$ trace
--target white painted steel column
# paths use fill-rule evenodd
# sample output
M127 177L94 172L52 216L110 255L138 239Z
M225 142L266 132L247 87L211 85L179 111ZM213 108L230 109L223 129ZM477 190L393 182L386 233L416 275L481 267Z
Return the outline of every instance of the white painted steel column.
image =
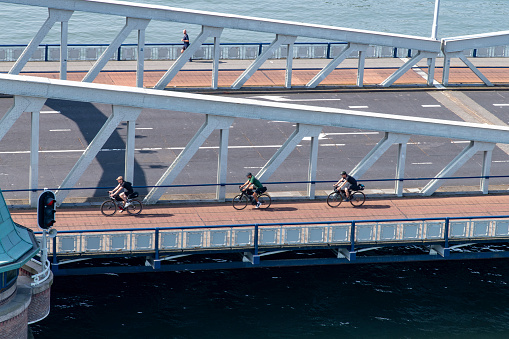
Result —
M60 79L63 80L67 80L67 72L68 50L68 21L62 21L61 24L61 35L60 58Z
M240 89L251 76L262 66L265 61L273 55L274 51L284 44L288 45L294 43L297 37L296 36L292 36L277 34L275 39L267 49L256 58L253 62L237 79L231 86L232 89Z
M449 77L451 60L454 57L458 57L459 53L448 53L444 52L444 61L442 79L442 84L445 86L447 86L449 81Z
M133 182L134 178L134 167L135 137L135 132L136 120L127 120L127 134L126 143L125 158L125 162L124 177L126 181Z
M144 71L145 49L145 29L143 28L138 30L138 36L137 57L137 61L136 82L136 86L142 88L144 87Z
M38 176L39 154L39 126L40 110L34 110L31 114L31 136L30 159L29 184L29 189L38 189ZM38 197L38 191L29 191L29 205L32 207L37 207Z
M358 163L350 173L350 174L358 179L363 176L366 171L394 144L396 143L400 144L407 143L410 136L405 134L391 133L385 132L384 136L370 152Z
M293 53L294 41L288 44L287 45L287 60L286 64L285 81L285 88L291 88L292 84L292 80L293 60Z
M308 168L308 181L310 182L307 186L307 194L310 199L315 199L315 194L316 184L314 183L316 180L317 166L318 152L319 140L319 136L315 135L311 137L310 152L310 156Z
M398 155L396 169L396 173L395 192L398 197L404 196L403 195L403 191L404 181L400 181L399 179L403 179L405 174L406 155L407 151L407 144L406 142L404 143L399 143L398 146Z
M16 62L12 67L9 72L9 74L19 74L25 65L29 60L38 47L52 27L58 21L64 22L68 21L73 13L73 11L63 10L48 8L49 13L48 17L34 37L27 46L22 53Z
M205 122L194 136L161 177L156 184L156 186L160 186L171 185L177 176L183 169L200 147L215 129L226 129L230 127L234 119L235 118L216 116L207 114ZM153 187L144 199L144 203L151 204L156 203L161 197L167 189L163 187Z
M221 52L220 41L220 36L212 38L214 39L213 62L212 73L212 84L211 88L213 89L217 89L218 87L218 81L219 61Z
M322 126L309 125L303 124L298 124L295 130L292 134L264 166L257 174L256 177L262 182L267 181L288 156L302 140L305 137L318 137L322 129Z
M229 128L220 129L219 153L218 159L217 180L217 184L225 184L227 179L227 166L228 150ZM216 191L216 199L220 202L224 202L226 193L226 186L217 186Z
M440 178L451 176L473 156L479 151L487 151L491 152L495 145L494 143L479 142L475 141L471 141L468 146L463 149L446 167L435 176L435 179L431 180L421 191L422 195L428 196L432 195L442 184L444 179ZM485 168L489 170L489 166ZM489 175L489 171L488 173L485 175ZM482 172L486 173L485 171Z
M388 87L390 86L397 80L402 76L415 65L423 58L432 58L436 57L437 54L428 52L419 51L418 53L403 65L396 71L390 76L380 84L384 87Z
M164 89L193 55L202 45L209 37L214 37L219 38L222 32L223 28L206 26L202 26L202 29L200 34L180 56L173 64L158 82L154 87L154 89Z
M494 86L475 65L462 53L461 54L460 52L459 57L475 74L488 86Z
M0 140L2 140L5 135L21 115L24 112L39 112L43 106L47 98L43 98L20 96L14 96L14 103L11 107L2 118L0 121Z
M83 153L61 184L60 188L69 188L74 187L80 178L114 131L115 131L120 122L125 121L135 121L142 109L123 106L118 106L114 105L112 114L110 116ZM57 200L61 204L70 191L66 190L57 190L55 193Z
M440 4L440 0L435 0L434 15L433 21L431 38L437 40L438 25L439 11Z
M436 61L436 57L432 57L427 59L428 70L427 83L428 86L432 86L434 81L434 77Z
M365 66L366 49L368 48L367 44L363 50L359 50L358 70L357 73L357 83L356 83L358 87L363 87L363 81Z
M82 82L93 82L94 80L110 59L111 59L122 43L129 35L132 31L136 29L140 30L144 30L147 26L151 20L132 18L128 17L124 26L112 42L108 47L101 55L83 79Z
M337 66L341 63L354 52L360 51L361 50L365 51L367 49L368 45L352 43L348 43L347 48L344 50L326 66L305 85L309 88L314 88L322 82L331 72L335 70Z
M483 152L483 162L481 175L484 177L489 177L490 173L492 158L492 150L488 150ZM482 178L481 180L480 187L483 194L488 194L489 190L489 178Z

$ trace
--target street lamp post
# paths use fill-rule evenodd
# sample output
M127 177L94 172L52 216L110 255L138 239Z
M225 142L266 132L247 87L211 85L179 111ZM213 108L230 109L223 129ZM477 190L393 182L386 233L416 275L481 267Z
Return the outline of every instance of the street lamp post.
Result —
M432 33L431 38L437 40L438 19L439 12L440 0L435 0L434 18L433 20Z

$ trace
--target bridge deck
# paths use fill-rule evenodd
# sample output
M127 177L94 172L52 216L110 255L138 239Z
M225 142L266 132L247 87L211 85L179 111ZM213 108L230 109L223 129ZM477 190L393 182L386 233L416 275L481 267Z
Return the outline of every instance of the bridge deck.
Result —
M364 206L355 209L348 203L343 203L337 208L331 208L323 201L295 201L273 202L270 208L259 210L249 206L244 210L238 211L233 208L230 203L218 203L187 205L168 205L146 206L141 215L133 216L118 213L112 217L106 217L101 214L99 206L87 207L62 207L57 210L55 228L60 231L103 229L138 228L225 225L256 223L279 223L354 220L420 218L464 216L488 216L505 215L509 214L509 195L490 195L486 196L464 196L416 198L372 199L368 198ZM11 210L13 221L37 231L41 231L36 225L36 211L32 209Z

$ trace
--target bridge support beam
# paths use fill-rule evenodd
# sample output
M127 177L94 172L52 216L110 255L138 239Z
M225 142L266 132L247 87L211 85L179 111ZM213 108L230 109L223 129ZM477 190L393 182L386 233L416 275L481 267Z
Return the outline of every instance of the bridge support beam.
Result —
M305 85L309 88L314 88L318 85L341 63L354 52L360 52L359 65L357 81L358 86L362 87L363 79L365 52L369 45L362 44L348 43L347 48L344 50L326 66ZM362 74L362 76L358 75Z
M480 79L488 86L494 86L474 64L465 56L463 51L459 52L444 52L444 64L443 68L442 85L447 86L449 82L450 64L452 58L458 58L463 61L463 63L471 69L474 73Z
M212 80L213 84L212 87L214 87L214 81L217 85L219 51L219 38L224 28L206 26L202 26L201 32L198 36L173 64L153 88L156 89L164 89L177 74L187 62L209 37L215 38L214 43L214 66Z
M415 65L423 58L436 58L437 54L435 53L419 51L416 55L409 60L390 76L381 83L381 86L385 87L389 87ZM428 72L428 84L430 80Z
M293 44L297 37L293 36L283 35L277 34L275 39L267 49L256 58L253 62L239 77L231 86L232 89L240 89L245 83L263 64L269 57L271 57L275 50L282 45L287 45L289 51L291 46L293 50ZM286 81L287 86L289 80L291 83L291 75L289 79L288 77L291 70L288 69L288 62L287 60ZM289 58L291 54L294 54L289 52L288 57Z
M402 179L404 178L405 170L406 158L407 146L407 142L402 142L404 143L398 143L398 155L396 169L396 175L395 188L395 192L398 197L402 197L403 195L403 187L404 183Z
M318 148L318 138L323 126L308 125L304 124L298 124L295 130L292 134L271 158L257 174L256 177L262 182L267 181L288 156L302 140L305 137L311 137L311 150L308 174L308 181L316 181L316 167ZM308 192L314 199L315 184L311 182L308 186Z
M228 148L229 130L229 126L228 128L220 129L220 140L218 161L217 178L216 199L220 202L225 202L226 186L220 186L226 184L227 174L227 166Z
M425 196L431 196L443 183L443 177L447 177L452 175L474 155L479 151L483 151L484 157L482 175L488 176L490 167L488 163L488 159L491 159L491 154L495 144L493 143L480 142L476 141L471 141L468 146L463 149L461 153L456 156L442 171L435 176L435 179L431 180L420 192ZM481 182L482 189L487 191L487 180Z
M223 117L211 115L207 115L205 123L201 127L185 148L177 157L161 177L156 184L156 186L161 186L170 185L191 159L201 146L214 130L219 129L224 130L229 129L234 119L229 117ZM144 199L144 203L149 204L154 204L159 200L166 190L164 187L154 187ZM221 162L226 163L226 154L222 156L220 154ZM221 171L226 171L226 164L217 169ZM225 176L224 172L217 176ZM226 153L224 147L221 151ZM220 141L224 142L224 136Z
M19 74L23 68L32 56L37 49L40 44L56 22L61 22L66 25L62 25L62 38L67 38L67 23L72 15L74 11L63 10L48 8L49 13L48 17L34 37L27 46L22 53L10 70L7 74ZM61 48L63 48L64 41L63 40ZM65 40L65 45L67 45L67 40ZM65 34L63 33L65 28ZM62 63L62 57L61 60Z
M121 45L123 41L127 38L132 31L136 29L139 31L144 31L150 21L146 19L130 18L128 17L124 26L112 42L108 47L101 55L83 79L82 82L93 82L94 80ZM138 68L140 62L139 58L140 56L138 55ZM142 33L143 39L140 40L144 43L144 35ZM139 75L137 72L137 79ZM139 72L139 69L136 71Z
M39 143L39 117L40 111L46 100L45 98L28 97L20 96L14 96L14 104L8 111L0 121L0 141L4 137L23 112L31 112L31 137L29 175L29 189L38 189ZM38 192L29 191L29 202L30 206L35 207L38 199Z
M90 164L95 158L108 139L122 121L135 121L141 112L141 109L132 107L114 105L112 113L100 130L88 146L66 177L60 187L61 188L69 188L74 187L79 179L83 174ZM70 191L58 189L56 193L56 199L58 204L61 204ZM126 154L128 152L129 145L126 149Z
M350 171L350 175L354 176L358 178L362 177L369 168L394 144L399 144L398 153L398 162L396 174L398 180L404 176L404 163L406 156L406 145L411 135L385 132L384 136L370 152ZM401 189L399 185L396 189Z

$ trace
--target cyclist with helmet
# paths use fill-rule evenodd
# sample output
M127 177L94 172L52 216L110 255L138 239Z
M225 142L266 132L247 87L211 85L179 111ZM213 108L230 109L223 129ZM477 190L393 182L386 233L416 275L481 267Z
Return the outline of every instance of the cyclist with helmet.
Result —
M119 196L124 202L124 208L131 204L127 202L129 195L131 195L134 191L131 183L127 181L124 181L123 177L119 176L116 180L117 180L118 184L112 191L109 191L110 195L114 197Z
M345 191L346 197L346 201L350 201L350 190L354 190L354 191L359 189L356 179L353 177L348 175L346 171L342 171L341 174L342 178L335 184L333 185L339 190L343 189Z
M248 179L245 184L241 185L242 191L246 191L248 189L253 190L253 196L256 202L256 208L260 208L260 207L262 203L258 200L258 196L264 192L264 188L258 179L255 178L252 174L253 173L247 173L247 177Z

